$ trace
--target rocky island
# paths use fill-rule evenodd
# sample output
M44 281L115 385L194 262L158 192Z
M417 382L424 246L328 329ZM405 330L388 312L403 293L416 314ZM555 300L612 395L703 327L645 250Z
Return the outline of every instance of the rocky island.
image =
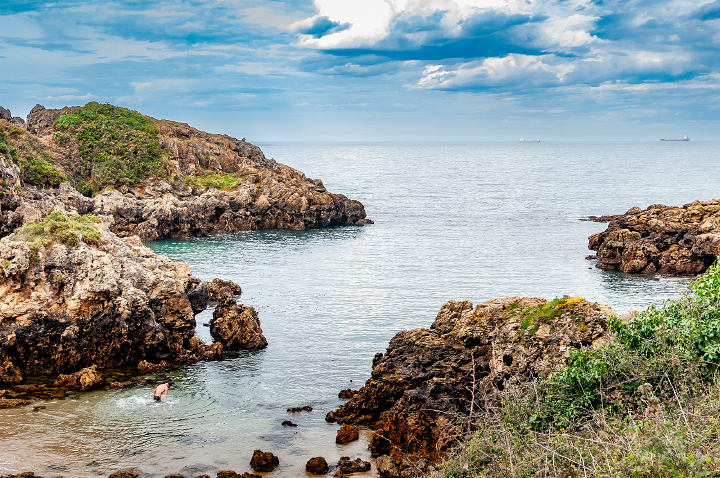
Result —
M588 248L597 252L597 256L590 256L589 259L597 259L596 267L608 270L617 270L628 273L659 274L664 276L687 275L696 275L705 271L720 254L720 200L715 199L707 201L695 201L680 207L673 207L656 204L644 209L635 206L624 214L612 216L592 217L587 219L599 222L609 222L606 231L590 235Z

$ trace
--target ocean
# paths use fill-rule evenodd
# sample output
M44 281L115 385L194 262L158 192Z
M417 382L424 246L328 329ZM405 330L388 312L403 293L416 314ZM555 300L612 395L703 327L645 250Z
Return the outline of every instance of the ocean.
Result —
M30 470L42 476L93 477L134 466L153 478L178 473L191 477L223 470L248 471L253 450L271 451L279 457L281 466L267 476L305 476L304 463L313 456L324 456L332 465L342 456L369 458L366 431L357 443L335 445L337 425L324 422L325 414L343 403L336 395L344 388L359 388L370 375L372 359L401 330L429 326L446 300L482 301L507 296L557 297L567 294L610 305L617 313L639 310L685 293L690 280L628 275L595 269L587 257L587 236L605 229L606 224L579 220L585 216L623 213L633 206L676 205L720 196L718 142L655 143L383 143L259 144L265 154L323 181L327 189L361 201L375 225L304 231L266 230L187 240L167 240L146 244L158 253L188 264L202 280L231 279L244 288L239 302L256 308L269 345L265 351L234 353L222 361L189 365L150 378L153 384L112 391L93 391L17 409L0 410L0 473ZM167 379L173 382L167 403L155 405L150 397L154 382ZM208 342L211 309L198 315L197 334ZM290 414L287 408L311 405L314 411ZM290 419L299 427L283 427L280 422Z

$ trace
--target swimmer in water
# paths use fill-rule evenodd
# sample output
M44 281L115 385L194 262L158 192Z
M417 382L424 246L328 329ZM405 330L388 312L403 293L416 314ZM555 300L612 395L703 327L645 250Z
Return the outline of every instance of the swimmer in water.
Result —
M167 383L160 384L153 392L153 397L155 402L160 402L163 394L165 395L165 399L167 400L167 396L169 388L169 383L165 382Z

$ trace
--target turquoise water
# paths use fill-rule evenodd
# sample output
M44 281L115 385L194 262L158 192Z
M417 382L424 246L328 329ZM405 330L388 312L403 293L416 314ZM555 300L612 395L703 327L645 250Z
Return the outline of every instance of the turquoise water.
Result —
M675 205L718 196L718 143L652 143L541 143L393 144L260 144L266 155L322 180L328 189L362 201L375 225L308 231L259 231L183 241L171 240L147 244L157 252L190 265L195 275L207 281L215 277L233 280L244 288L240 301L257 309L269 347L263 351L236 354L223 361L190 365L169 374L174 383L169 402L158 406L149 400L151 385L118 391L97 391L46 404L46 409L0 410L0 470L33 470L46 476L106 476L120 467L135 466L152 476L181 472L190 475L227 469L247 472L253 449L275 452L282 466L269 476L305 476L304 464L310 457L322 455L334 463L342 455L367 458L366 439L343 447L334 444L337 425L324 423L324 415L341 403L336 394L343 388L358 388L369 376L373 354L384 351L390 338L400 330L429 326L445 300L469 299L476 303L492 298L518 295L551 298L567 294L609 304L620 314L685 292L688 280L633 276L596 270L587 259L587 237L607 225L578 220L583 216L621 213L632 207L660 203ZM207 323L213 313L209 309L198 316L198 335L209 342ZM312 413L288 414L286 408L310 404ZM280 426L286 418L300 425L295 429Z

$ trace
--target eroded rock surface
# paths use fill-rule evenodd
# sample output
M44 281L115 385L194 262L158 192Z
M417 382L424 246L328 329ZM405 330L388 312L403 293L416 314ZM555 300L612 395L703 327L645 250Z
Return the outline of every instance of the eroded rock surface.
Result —
M84 197L66 182L57 187L37 188L23 182L23 172L11 163L22 164L0 151L0 168L17 169L3 174L4 183L0 189L6 197L0 199L5 227L0 228L0 238L36 215L44 216L61 206L67 212L111 216L110 229L121 237L136 235L144 241L172 237L205 236L238 231L274 228L299 230L337 225L371 224L361 203L327 191L321 180L308 178L301 172L265 156L259 148L247 142L224 135L209 134L182 123L163 120L152 120L157 124L159 145L165 172L157 177L150 177L133 186L117 185L92 198ZM38 104L28 116L27 129L16 130L14 119L7 119L9 110L0 114L0 138L22 145L28 156L41 154L62 170L63 165L79 163L80 142L59 140L52 134L54 122L62 116L76 111L78 107L48 110ZM233 179L232 184L219 181L215 188L202 180L214 174Z
M55 242L35 250L30 243L7 236L0 241L0 328L0 379L15 383L23 375L71 373L87 367L105 368L137 365L140 361L181 363L218 356L219 344L207 345L194 336L195 318L186 290L192 277L188 266L156 255L135 236L120 239L102 224L97 224L101 240L93 247L81 242L73 248Z
M423 465L439 459L442 453L452 446L459 431L455 417L468 412L473 384L479 396L504 386L505 381L552 370L567 362L570 349L592 346L606 339L610 307L576 298L563 298L549 302L543 299L515 297L488 301L475 307L469 301L444 303L431 328L400 332L392 339L386 353L376 355L371 378L345 405L327 415L326 419L344 424L361 424L377 429L369 445L373 456L388 455L400 466L409 456L415 463L424 458ZM391 477L395 464L383 463Z
M251 459L250 465L254 471L261 472L270 472L279 465L279 458L270 452L263 452L260 450L255 450Z
M237 287L232 282L226 281L225 283L213 289L213 296L217 301L217 305L213 313L213 317L209 323L211 336L217 343L221 343L226 350L257 350L267 346L267 341L263 335L258 316L254 308L238 304L234 298L234 292L240 293L239 287L234 290L233 286Z
M720 200L714 199L709 201L696 201L680 207L672 207L661 205L652 205L644 210L634 207L625 214L591 219L609 223L606 231L589 236L588 248L597 252L597 262L596 267L603 269L616 270L629 273L661 274L666 276L681 275L695 275L704 272L720 254Z

